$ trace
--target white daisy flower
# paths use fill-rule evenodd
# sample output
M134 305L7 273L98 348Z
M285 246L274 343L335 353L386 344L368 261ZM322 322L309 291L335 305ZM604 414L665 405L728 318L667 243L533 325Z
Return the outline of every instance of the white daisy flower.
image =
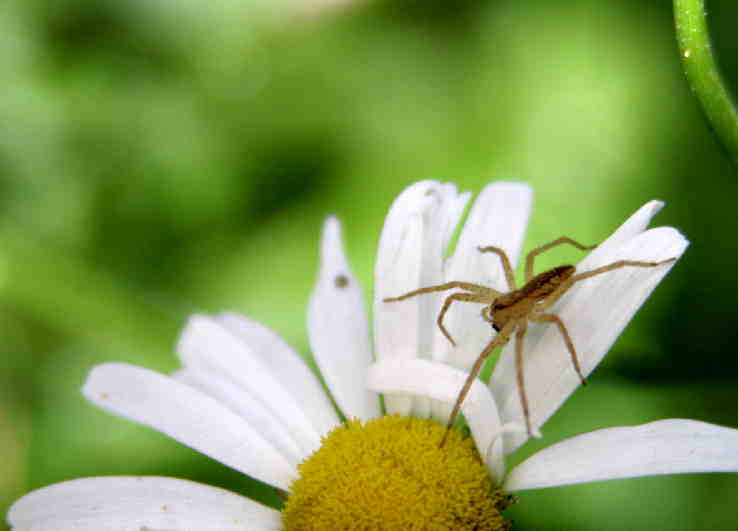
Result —
M42 488L23 497L9 510L8 521L16 531L142 531L316 529L508 529L503 514L508 492L589 481L657 474L738 470L738 431L689 420L666 420L635 427L603 429L551 445L506 473L503 460L527 440L509 345L503 351L488 386L476 380L462 408L477 447L455 430L441 449L444 426L428 417L445 420L473 361L491 337L491 327L479 317L479 306L459 304L448 314L447 326L458 343L453 349L435 325L442 295L428 294L395 304L382 303L383 298L456 278L507 291L499 259L477 252L478 245L496 245L518 260L532 197L527 185L497 182L484 189L471 211L451 258L443 256L469 197L448 184L426 181L411 186L393 204L382 233L376 267L374 311L374 355L361 291L346 262L337 219L326 221L321 246L321 269L308 309L308 331L313 354L333 401L349 421L343 424L321 385L296 352L266 327L236 314L191 317L176 349L183 367L170 377L119 362L94 367L84 387L85 397L112 412L150 426L231 467L267 483L289 495L282 513L222 489L171 478L102 477L75 480ZM655 268L625 268L578 283L552 308L566 323L580 357L584 374L589 374L671 265ZM579 384L560 336L553 327L531 327L525 349L527 389L533 426L540 427ZM661 204L653 201L642 208L576 267L582 272L620 258L655 261L681 256L688 242L672 228L644 229ZM382 417L378 392L383 393L388 416Z

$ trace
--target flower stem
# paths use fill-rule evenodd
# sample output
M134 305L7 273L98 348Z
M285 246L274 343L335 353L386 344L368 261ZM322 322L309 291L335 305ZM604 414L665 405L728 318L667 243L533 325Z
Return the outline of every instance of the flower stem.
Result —
M718 69L709 38L706 19L705 0L674 0L674 12L677 38L686 75L693 90L700 102L703 110L714 130L727 150L734 163L738 164L738 113Z

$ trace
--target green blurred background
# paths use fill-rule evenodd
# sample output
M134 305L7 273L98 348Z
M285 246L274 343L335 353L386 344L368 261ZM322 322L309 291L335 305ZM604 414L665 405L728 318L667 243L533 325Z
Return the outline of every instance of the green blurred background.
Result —
M669 205L655 221L678 227L693 242L686 255L628 328L592 379L546 426L546 443L594 428L684 416L738 427L738 337L734 309L738 295L738 218L734 210L738 174L704 121L679 67L670 2L649 0L366 1L327 9L307 0L238 1L150 0L9 0L0 5L0 331L3 337L0 376L0 512L28 489L79 476L121 474L171 475L220 485L274 504L269 490L149 429L113 417L86 403L78 391L91 365L117 359L168 372L177 366L172 346L188 313L234 309L270 325L306 356L305 307L316 272L318 235L325 215L336 212L344 222L349 257L367 289L384 213L398 192L420 178L451 180L474 192L496 178L531 182L536 198L525 249L565 234L586 242L602 240L644 201L659 197ZM511 513L519 530L735 529L736 474L636 479L523 493ZM729 84L738 86L737 3L723 0L710 3L717 50ZM541 268L579 256L563 249L542 260Z

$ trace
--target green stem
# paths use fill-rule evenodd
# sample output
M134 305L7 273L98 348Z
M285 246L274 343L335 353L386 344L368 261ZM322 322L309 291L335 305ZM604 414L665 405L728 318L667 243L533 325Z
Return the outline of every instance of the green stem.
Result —
M674 9L677 37L685 72L692 89L700 101L702 108L714 130L726 148L734 163L738 164L738 114L719 72L708 35L705 4L704 0L674 0Z

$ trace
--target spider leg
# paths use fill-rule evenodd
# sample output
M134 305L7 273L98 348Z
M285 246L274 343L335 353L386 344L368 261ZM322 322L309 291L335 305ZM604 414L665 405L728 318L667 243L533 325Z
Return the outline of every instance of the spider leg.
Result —
M483 247L479 246L478 249L480 253L491 252L497 254L500 258L504 272L508 285L509 290L512 291L516 289L516 283L513 270L509 258L503 249L493 246L489 246Z
M474 381L477 377L486 359L495 348L506 343L517 325L517 321L512 321L505 326L492 340L485 348L476 360L467 377L457 398L449 418L446 431L439 446L443 446L465 399Z
M586 272L574 275L561 284L559 288L545 299L538 307L539 312L543 312L557 302L570 288L576 282L617 269L628 266L639 267L654 267L676 261L676 258L671 258L666 260L657 262L651 262L620 260L612 263Z
M516 372L519 396L524 415L528 435L532 438L532 429L531 425L528 400L525 390L523 366L523 353L524 339L527 329L527 323L523 320L517 329L515 339L515 352Z
M382 299L385 302L394 302L404 300L411 297L425 293L443 291L456 288L461 289L475 293L487 295L491 297L496 297L500 295L500 292L488 287L466 282L456 281L452 281L443 284L421 288L407 293L397 297L390 297Z
M553 323L557 325L566 345L571 357L574 368L580 378L582 385L586 385L587 381L581 369L577 353L567 329L564 323L556 314L536 313L529 316L529 320L533 322L544 322Z
M437 319L438 326L444 335L452 345L456 346L455 342L443 324L444 317L450 306L454 301L469 302L473 302L487 304L491 303L491 299L486 295L474 293L455 293L448 296L445 300Z
M636 267L654 267L673 262L677 259L675 258L672 258L657 262L632 261L628 260L618 260L608 265L602 266L592 270L572 276L569 280L572 283L588 278L604 273L620 268L629 266Z
M597 247L597 245L587 246L567 237L563 236L551 242L531 250L526 257L525 280L527 282L533 277L534 261L536 256L554 247L564 244L569 244L581 250L591 250Z
M491 306L483 306L481 310L481 315L482 319L490 323L491 324L495 323L494 322L491 316Z

